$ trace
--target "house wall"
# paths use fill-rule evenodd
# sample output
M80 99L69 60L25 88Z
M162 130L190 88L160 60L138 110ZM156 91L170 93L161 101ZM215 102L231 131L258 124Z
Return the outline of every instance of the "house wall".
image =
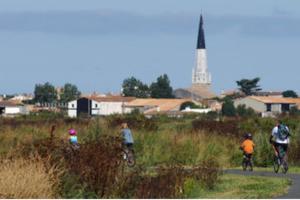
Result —
M28 114L28 113L27 109L23 106L15 106L13 107L5 107L4 114L8 115L21 114Z
M94 115L105 115L118 114L122 114L124 113L123 102L93 102L92 105L92 110Z
M100 103L96 101L92 100L92 115L99 115L100 105Z
M75 100L68 103L68 116L71 117L77 117L77 100Z
M281 104L271 104L271 112L281 113L282 112L281 108Z
M266 110L266 105L263 103L247 97L246 98L238 99L234 101L234 106L237 107L239 105L244 105L242 104L246 105L247 108L249 108L249 107L253 109L257 112L265 112Z

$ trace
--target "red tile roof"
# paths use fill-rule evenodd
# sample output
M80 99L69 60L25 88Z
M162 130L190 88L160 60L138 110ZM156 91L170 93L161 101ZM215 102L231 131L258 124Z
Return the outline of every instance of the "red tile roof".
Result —
M251 96L248 98L251 98L258 101L265 103L282 103L295 104L300 103L300 98L292 98L278 97L262 96Z

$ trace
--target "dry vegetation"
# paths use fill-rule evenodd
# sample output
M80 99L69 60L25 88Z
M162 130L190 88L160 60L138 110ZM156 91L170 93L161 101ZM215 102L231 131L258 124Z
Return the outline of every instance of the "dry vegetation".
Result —
M3 198L53 198L57 197L56 188L58 184L58 175L55 168L51 167L47 169L43 161L37 158L25 159L21 157L13 160L6 159L1 161L0 166L0 197Z

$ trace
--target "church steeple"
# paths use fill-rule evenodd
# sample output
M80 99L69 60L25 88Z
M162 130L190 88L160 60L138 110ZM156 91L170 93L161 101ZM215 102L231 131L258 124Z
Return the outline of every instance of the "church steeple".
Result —
M203 30L203 18L201 13L200 18L199 29L198 34L197 49L204 49L206 48L205 45L204 28Z
M201 14L200 16L200 22L199 26L198 37L196 53L196 65L192 73L192 83L195 84L201 84L210 85L211 83L211 74L208 72L207 61L206 51L204 34L203 23L203 18Z

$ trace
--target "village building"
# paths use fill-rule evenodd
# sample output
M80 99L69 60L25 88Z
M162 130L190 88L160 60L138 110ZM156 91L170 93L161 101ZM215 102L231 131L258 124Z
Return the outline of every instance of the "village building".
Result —
M270 116L274 116L274 115L286 112L289 112L292 107L295 107L300 105L300 98L288 98L280 97L260 96L247 96L247 97L236 99L234 102L234 106L236 107L240 105L244 105L248 108L252 108L255 112L261 113L262 117Z
M165 99L145 98L139 98L125 104L124 106L125 108L125 112L128 113L132 112L134 110L139 110L139 111L147 116L151 116L159 114L165 114L172 117L175 116L181 117L183 113L180 110L182 104L186 102L190 102L193 100L189 99Z
M29 112L27 108L22 104L16 103L18 102L8 101L0 101L0 115L5 116L12 116L28 114Z
M124 108L124 104L131 101L135 99L135 97L112 96L107 96L105 97L82 97L76 100L75 100L68 102L68 109L67 107L69 117L76 117L81 115L88 116L104 116L114 114L123 114L125 113Z

